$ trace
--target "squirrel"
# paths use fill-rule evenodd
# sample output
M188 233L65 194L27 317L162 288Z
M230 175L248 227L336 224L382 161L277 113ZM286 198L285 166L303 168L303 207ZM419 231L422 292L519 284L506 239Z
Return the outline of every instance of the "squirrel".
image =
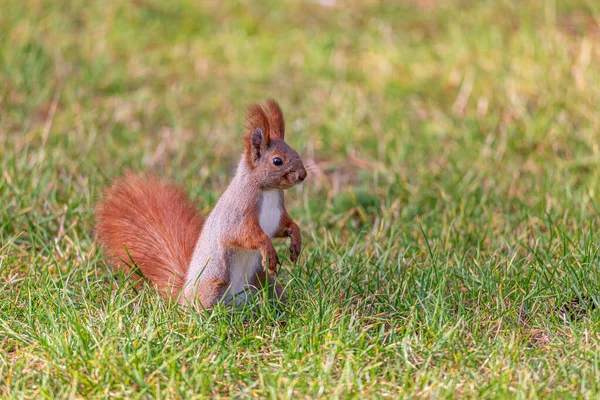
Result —
M164 297L177 297L180 303L196 305L209 308L220 302L246 304L257 290L267 284L271 293L280 298L285 298L281 286L268 284L275 281L279 260L271 238L291 237L290 259L295 264L301 250L301 237L299 228L289 215L284 205L284 191L302 182L308 176L299 154L284 142L285 126L282 110L276 101L269 99L266 105L253 104L248 107L243 141L245 146L234 177L212 211L206 219L200 214L183 189L152 175L140 176L129 172L105 189L103 198L96 207L96 236L108 259L108 264L129 274L133 260L140 273L153 284Z

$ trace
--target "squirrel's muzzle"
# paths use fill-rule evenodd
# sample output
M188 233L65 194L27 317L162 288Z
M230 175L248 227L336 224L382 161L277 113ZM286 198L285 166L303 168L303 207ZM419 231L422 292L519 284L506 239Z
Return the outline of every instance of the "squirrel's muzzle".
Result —
M298 180L301 182L306 178L307 174L306 170L303 168L299 171L298 176Z

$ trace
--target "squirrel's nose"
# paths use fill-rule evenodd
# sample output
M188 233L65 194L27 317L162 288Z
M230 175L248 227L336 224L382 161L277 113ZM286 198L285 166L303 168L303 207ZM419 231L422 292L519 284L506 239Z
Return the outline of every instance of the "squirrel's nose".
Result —
M306 178L307 174L306 170L304 168L299 172L298 177L298 178L301 182L302 181Z

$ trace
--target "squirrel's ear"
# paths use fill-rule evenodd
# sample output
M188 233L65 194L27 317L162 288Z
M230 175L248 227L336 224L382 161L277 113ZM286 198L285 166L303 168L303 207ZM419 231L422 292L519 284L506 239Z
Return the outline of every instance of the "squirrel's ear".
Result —
M248 108L246 116L246 132L244 136L244 142L246 149L247 159L250 164L253 165L257 162L268 147L270 142L269 127L269 121L263 108L260 105L254 104L249 107Z
M262 156L262 154L266 151L267 147L265 143L265 139L266 135L262 128L256 128L252 133L250 137L250 151L249 153L251 162L254 164L259 161Z
M285 131L285 124L283 114L281 109L279 105L275 100L269 99L267 103L267 108L268 118L271 130L270 135L271 139L277 138L284 139Z

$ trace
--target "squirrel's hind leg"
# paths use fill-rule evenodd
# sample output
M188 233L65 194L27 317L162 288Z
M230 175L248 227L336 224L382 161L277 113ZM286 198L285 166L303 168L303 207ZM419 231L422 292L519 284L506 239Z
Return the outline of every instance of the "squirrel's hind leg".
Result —
M214 306L222 300L227 290L230 285L229 281L221 279L214 278L212 279L208 279L202 282L197 291L196 295L196 299L200 301L202 307L206 308L210 308Z

